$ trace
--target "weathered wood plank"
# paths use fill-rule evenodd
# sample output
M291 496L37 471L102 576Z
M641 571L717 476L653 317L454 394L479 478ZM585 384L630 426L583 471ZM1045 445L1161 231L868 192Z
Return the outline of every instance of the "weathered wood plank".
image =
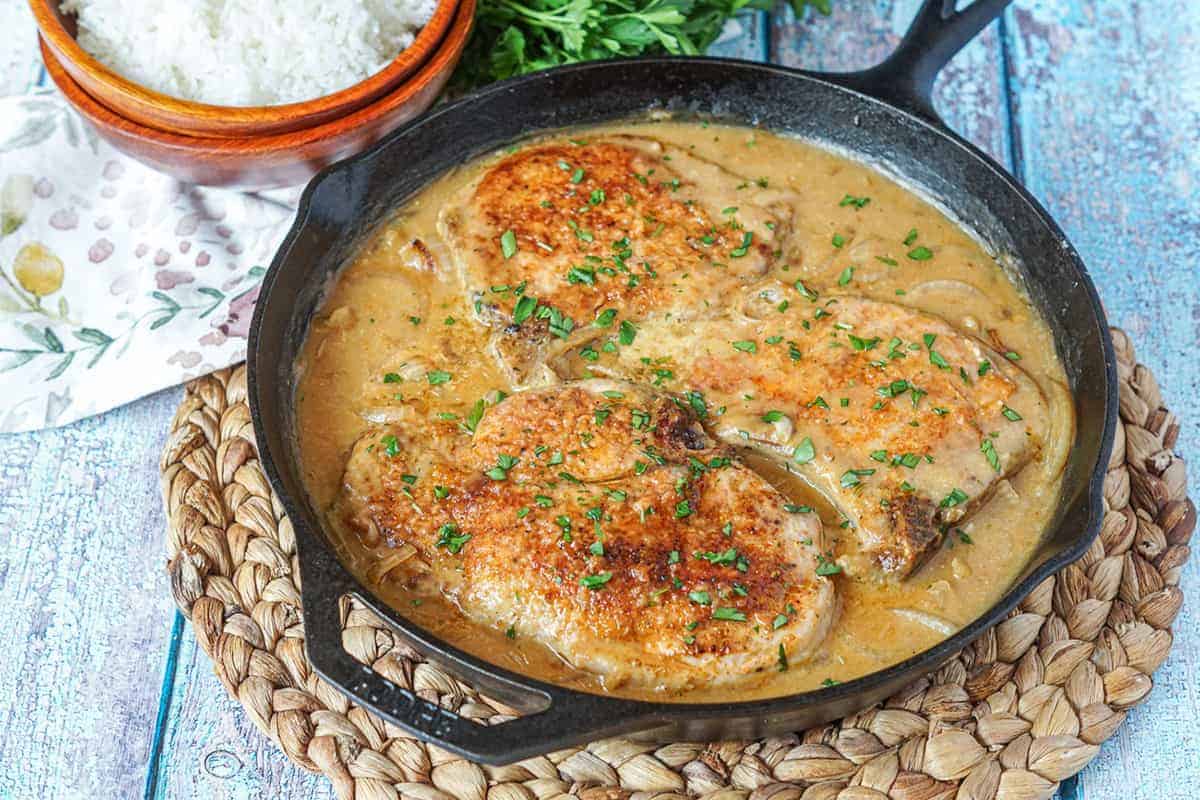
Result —
M1020 176L1056 217L1083 256L1101 291L1110 319L1133 334L1141 360L1151 367L1182 426L1178 447L1186 455L1200 454L1200 374L1194 352L1200 336L1200 119L1200 6L1190 0L1099 4L1077 0L1023 0L1007 15L1005 27L1014 101L1015 148ZM1176 623L1176 643L1146 705L1132 712L1125 725L1080 778L1080 796L1093 800L1192 800L1200 783L1200 741L1193 732L1200 701L1200 618L1195 603L1187 603ZM1184 576L1189 592L1200 586L1200 561L1193 559ZM1193 498L1200 489L1200 461L1193 460L1190 487Z
M859 70L880 62L892 51L903 35L920 4L919 0L837 0L830 17L824 17L809 9L799 21L788 7L773 17L771 36L771 61L805 69L836 72ZM1006 163L1009 150L1008 131L997 24L993 24L956 56L943 71L935 87L935 105L950 126L1002 163Z
M162 440L181 393L175 390L158 394L114 414L87 420L63 429L0 437L0 651L0 798L133 797L141 793L158 705L160 682L170 629L171 600L163 565L163 525L156 467Z
M189 625L181 638L166 722L156 763L151 765L156 775L152 797L197 800L247 800L251 798L287 798L321 800L335 796L329 782L296 766L250 722L241 706L229 696L214 674L211 661L198 646Z
M722 34L709 50L709 55L731 58L739 58L758 61L767 60L769 41L769 15L765 12L744 12L727 22Z

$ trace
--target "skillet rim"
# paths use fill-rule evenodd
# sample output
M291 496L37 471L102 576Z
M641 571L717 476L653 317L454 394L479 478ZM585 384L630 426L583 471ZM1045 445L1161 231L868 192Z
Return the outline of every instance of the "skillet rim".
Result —
M551 713L559 702L599 702L624 709L619 715L626 731L648 729L656 722L702 719L750 718L762 714L781 714L869 694L907 672L915 676L929 673L1004 619L1039 584L1085 554L1098 534L1103 520L1103 483L1112 451L1119 407L1115 353L1107 319L1096 288L1078 251L1043 205L1002 165L948 127L855 88L849 81L862 73L822 73L743 59L702 56L651 56L638 58L591 61L557 67L491 84L430 111L395 130L364 151L326 166L309 181L301 196L293 224L283 238L262 281L248 337L248 397L261 463L272 487L294 527L320 540L326 553L344 574L341 595L354 594L433 660L467 668L552 702L534 714ZM261 325L277 278L309 221L316 194L327 177L379 156L397 140L444 116L457 114L481 100L527 86L582 73L658 64L684 67L719 66L818 83L853 97L854 101L896 115L920 129L919 135L943 138L987 170L988 195L1007 188L1060 243L1089 302L1102 350L1105 386L1103 435L1085 487L1067 508L1081 507L1088 519L1069 546L1037 565L979 616L937 644L885 668L842 683L798 693L743 701L695 703L638 700L563 686L518 673L472 655L406 619L359 580L344 564L318 521L318 531L308 530L301 504L286 491L272 452L260 405L258 346ZM1045 529L1042 540L1050 539L1067 521ZM366 705L372 705L335 680L330 682ZM529 138L555 129L547 128L525 134ZM975 233L969 222L958 218L955 222ZM893 180L899 177L868 164ZM494 148L513 140L497 141ZM845 147L852 156L857 148Z

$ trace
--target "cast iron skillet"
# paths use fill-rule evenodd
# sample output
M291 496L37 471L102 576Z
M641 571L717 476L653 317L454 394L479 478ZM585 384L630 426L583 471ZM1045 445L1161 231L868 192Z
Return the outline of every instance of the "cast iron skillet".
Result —
M1039 582L1085 552L1098 530L1102 512L1102 484L1118 410L1112 344L1095 290L1076 252L1046 211L996 163L946 128L931 106L930 91L939 68L1006 6L1009 0L981 0L957 13L952 0L927 0L895 53L880 66L856 74L812 74L770 65L708 58L655 58L564 67L494 85L413 122L361 155L330 167L313 179L302 198L298 217L265 278L250 332L249 392L262 464L294 527L299 547L307 654L318 673L354 699L416 736L481 762L505 763L614 734L685 740L744 739L804 728L863 709L936 667L1001 619ZM343 568L301 483L294 432L295 361L327 279L401 203L443 172L476 156L541 131L643 116L649 109L756 126L823 143L875 164L931 195L1020 271L1033 300L1051 326L1076 400L1077 427L1059 508L1044 542L1023 575L994 607L948 640L895 666L833 687L774 699L732 703L678 704L640 702L565 689L507 671L465 653L405 620ZM526 712L526 716L486 728L419 698L352 659L342 647L339 607L347 594L361 599L421 651L461 678Z

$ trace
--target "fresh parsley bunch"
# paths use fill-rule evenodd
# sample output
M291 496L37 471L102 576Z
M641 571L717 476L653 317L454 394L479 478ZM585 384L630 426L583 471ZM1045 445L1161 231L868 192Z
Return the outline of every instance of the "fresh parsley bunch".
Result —
M727 19L744 9L770 9L773 0L478 0L474 33L454 78L457 86L467 88L562 64L601 59L666 53L685 55L701 54L718 37ZM824 14L829 14L831 0L789 0L798 16L808 4Z

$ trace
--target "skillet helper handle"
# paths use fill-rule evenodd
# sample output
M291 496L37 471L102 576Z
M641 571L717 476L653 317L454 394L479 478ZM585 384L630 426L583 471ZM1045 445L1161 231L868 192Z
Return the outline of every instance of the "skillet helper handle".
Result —
M943 128L945 124L933 108L932 91L938 73L956 54L991 22L999 16L1013 0L975 0L962 10L955 11L956 0L925 0L896 50L883 63L862 72L827 76L830 80L888 103Z
M398 685L352 657L343 647L338 595L326 595L315 602L305 602L306 651L311 664L319 675L360 703L418 739L429 742L471 760L493 765L507 764L569 746L630 731L649 719L642 704L613 697L605 697L549 687L546 691L525 686L524 703L541 706L540 710L487 726L463 717ZM447 665L448 671L476 683L495 682L495 677L479 674L468 664ZM394 624L388 624L396 634L421 647ZM500 690L507 694L523 687L511 682Z

